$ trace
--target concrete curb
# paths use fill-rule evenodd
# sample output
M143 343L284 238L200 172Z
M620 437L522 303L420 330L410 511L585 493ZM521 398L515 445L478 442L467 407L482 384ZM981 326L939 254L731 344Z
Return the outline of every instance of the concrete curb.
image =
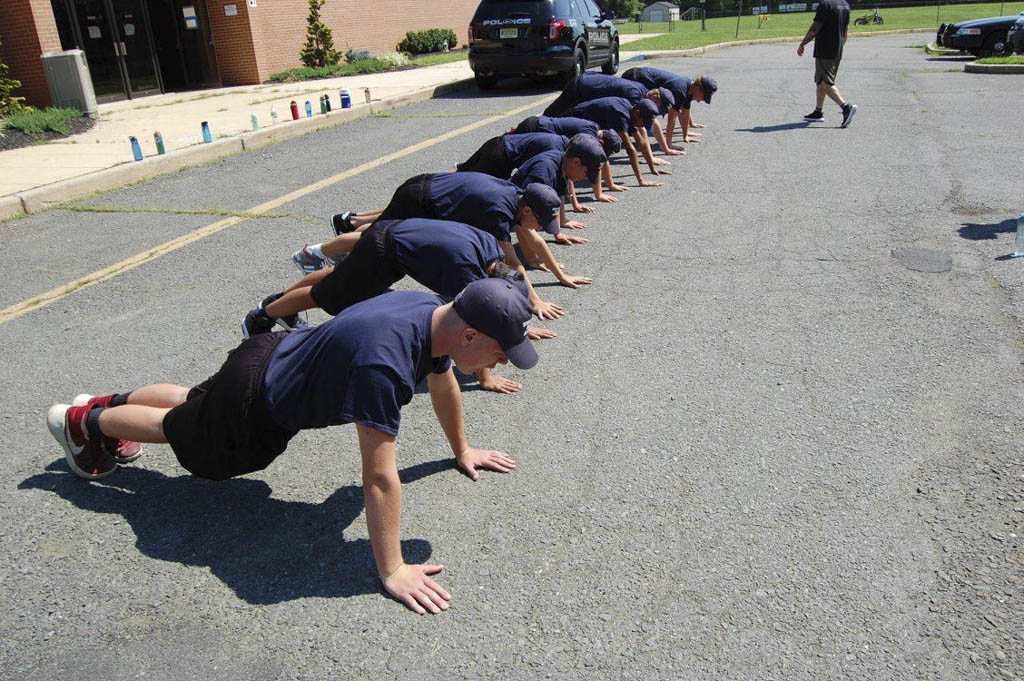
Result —
M794 36L745 40L716 43L698 47L679 50L664 50L652 52L644 52L637 56L631 57L631 60L649 60L659 58L687 56L696 56L719 49L749 45L786 43L800 40L803 36ZM866 33L852 34L851 37L864 38L885 35L920 33L934 33L935 29L898 29L894 30L876 31Z
M964 72L973 73L1002 74L1024 74L1024 64L979 64L975 62L964 64Z
M139 162L131 162L0 198L0 221L47 210L76 199L209 162L228 156L278 143L385 111L463 90L473 85L474 79L462 79L347 109L337 109L328 114L281 123L271 127L216 141L170 152L162 156L152 156Z

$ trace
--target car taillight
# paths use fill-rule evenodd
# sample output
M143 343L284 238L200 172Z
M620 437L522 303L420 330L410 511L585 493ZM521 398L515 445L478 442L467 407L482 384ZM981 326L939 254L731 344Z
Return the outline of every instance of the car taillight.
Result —
M475 40L474 36L474 32L472 24L470 24L468 28L468 44L472 44Z
M552 20L549 26L549 40L557 40L560 36L561 32L565 26L565 20Z

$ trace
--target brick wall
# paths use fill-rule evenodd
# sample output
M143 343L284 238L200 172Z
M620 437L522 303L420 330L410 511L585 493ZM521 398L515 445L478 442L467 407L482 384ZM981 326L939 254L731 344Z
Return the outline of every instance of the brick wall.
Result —
M0 34L4 43L0 50L0 55L10 68L10 76L22 82L22 87L15 91L16 95L25 97L27 104L39 107L50 106L51 100L41 58L41 53L61 49L59 36L49 0L0 0Z
M253 32L250 25L251 19L250 12L260 9L268 0L258 1L261 6L256 10L249 8L246 0L206 0L210 27L213 35L216 54L223 86L254 84L262 81L255 52ZM234 5L238 16L225 16L224 5Z
M480 0L446 0L442 2L427 0L328 0L321 12L322 20L332 29L336 48L343 53L348 49L365 49L374 54L393 51L408 31L429 28L449 28L455 31L460 45L466 43L468 24ZM259 80L264 80L273 73L301 64L298 54L305 42L309 0L258 0L257 8L244 7L250 14ZM223 72L225 62L218 43L218 54ZM239 5L240 14L245 3Z

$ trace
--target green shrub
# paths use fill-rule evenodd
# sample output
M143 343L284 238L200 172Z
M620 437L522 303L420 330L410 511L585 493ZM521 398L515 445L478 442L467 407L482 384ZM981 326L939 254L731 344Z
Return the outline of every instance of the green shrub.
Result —
M411 63L409 58L407 55L400 52L392 52L379 55L374 59L385 64L390 68L399 68L407 66Z
M269 76L268 81L277 83L290 82L297 82L320 78L328 78L386 71L394 67L379 58L371 58L348 63L344 63L313 68L309 67L295 67Z
M70 133L67 123L70 120L84 116L83 112L75 108L52 108L40 109L24 108L6 116L3 120L5 127L19 130L27 134L39 134L50 131L66 135Z
M316 68L338 64L341 59L340 53L334 47L332 30L321 21L320 11L327 0L309 0L310 13L307 19L307 39L304 47L300 52L300 59L307 67Z
M453 49L458 46L458 40L454 31L447 29L434 28L420 31L408 31L404 40L399 43L398 51L415 55L446 51Z
M21 87L22 83L15 79L7 78L8 66L0 61L0 118L23 109L22 103L25 98L13 96L13 90ZM2 45L2 40L0 40L0 45Z
M357 61L365 60L371 58L370 52L366 50L357 50L349 49L345 54L344 58L346 62L351 63Z

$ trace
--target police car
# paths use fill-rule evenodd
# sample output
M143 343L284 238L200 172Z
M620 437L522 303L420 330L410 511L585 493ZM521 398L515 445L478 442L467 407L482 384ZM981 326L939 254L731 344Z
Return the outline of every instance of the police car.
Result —
M594 0L482 0L469 26L469 62L480 90L491 89L502 76L558 76L566 80L579 75L586 69L600 66L605 74L616 74L619 64L619 39L617 30L612 23L613 13L601 11Z

